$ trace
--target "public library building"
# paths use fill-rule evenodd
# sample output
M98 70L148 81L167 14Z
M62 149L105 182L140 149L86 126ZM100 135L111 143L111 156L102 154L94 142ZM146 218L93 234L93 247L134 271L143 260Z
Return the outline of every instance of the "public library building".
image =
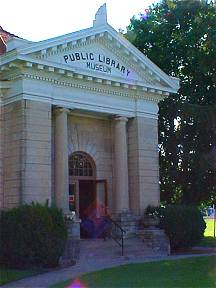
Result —
M159 181L158 142L158 102L171 93L176 93L179 87L179 80L167 75L107 23L106 5L102 5L96 14L93 27L54 38L38 42L31 42L17 37L9 33L5 48L0 57L0 209L8 209L24 203L38 202L54 204L65 212L75 211L78 218L88 217L92 207L103 207L106 214L117 215L128 212L137 215L142 214L147 205L156 205L160 202ZM4 35L3 30L1 40L4 46Z

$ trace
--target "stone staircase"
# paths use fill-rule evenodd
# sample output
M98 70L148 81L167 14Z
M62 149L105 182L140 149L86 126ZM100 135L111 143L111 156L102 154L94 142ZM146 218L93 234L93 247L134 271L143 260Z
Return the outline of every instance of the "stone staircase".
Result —
M81 264L85 263L90 265L96 263L109 262L107 263L117 262L123 259L128 260L132 259L139 260L143 260L149 258L160 257L169 255L170 250L169 247L169 241L163 230L153 227L146 229L136 230L134 225L129 225L132 229L128 229L128 225L120 225L116 222L112 220L108 220L112 225L106 231L103 236L106 240L102 238L86 239L79 239L79 233L74 233L74 222L68 226L69 236L64 253L60 259L60 265L64 267L75 264ZM124 252L122 256L122 248L117 242L121 243L122 235L124 235ZM122 226L126 226L123 231Z

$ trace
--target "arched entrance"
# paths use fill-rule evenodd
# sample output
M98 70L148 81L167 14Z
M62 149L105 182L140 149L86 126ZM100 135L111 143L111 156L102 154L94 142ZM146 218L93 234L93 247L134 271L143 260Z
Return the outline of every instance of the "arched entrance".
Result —
M96 237L100 236L100 232L96 229L101 220L101 216L107 213L107 181L103 179L96 179L96 166L94 161L91 156L86 153L81 151L77 151L70 155L69 160L69 207L71 211L75 211L76 213L82 221L81 226L81 238L89 238Z

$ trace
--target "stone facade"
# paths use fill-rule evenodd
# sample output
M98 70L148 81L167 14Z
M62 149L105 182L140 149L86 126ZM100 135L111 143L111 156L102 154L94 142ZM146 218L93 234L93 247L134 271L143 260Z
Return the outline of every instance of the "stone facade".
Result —
M4 181L3 186L3 192L4 196L3 203L3 208L10 208L15 207L22 203L22 197L21 193L22 187L22 157L23 153L22 149L23 145L23 119L24 101L19 101L4 106L4 112L3 116L4 120L3 131L3 177Z
M1 114L1 148L0 152L1 158L1 171L0 175L1 191L1 207L6 208L10 208L15 207L22 203L31 203L32 201L44 203L48 200L51 204L51 117L51 106L33 101L22 100L4 106L4 113Z
M7 209L25 203L36 202L54 204L67 214L74 203L74 191L84 198L76 200L76 206L97 200L104 203L106 209L122 223L131 222L128 232L135 233L137 214L142 214L147 205L156 205L160 202L159 187L158 140L158 129L157 124L158 102L178 90L178 79L168 76L125 39L107 23L106 7L102 6L90 28L37 43L12 37L7 43L7 50L0 58L0 208ZM78 159L73 169L81 172L69 175L69 159L77 152L89 159L85 163ZM86 206L83 210L83 220L86 216Z
M55 180L50 180L55 178L53 166L55 158L51 160L51 156L55 147L52 143L52 120L56 114L52 112L51 105L28 100L24 100L10 104L4 107L4 115L5 121L3 122L3 114L1 112L1 131L2 135L1 139L4 146L4 175L5 207L11 207L16 206L20 203L29 203L33 200L37 202L45 203L47 201L52 202L55 198L53 189L55 186ZM157 205L159 200L159 187L157 137L157 120L140 117L136 117L126 122L127 127L128 159L128 165L129 196L130 202L126 208L138 214L142 212L148 204ZM73 152L80 151L87 153L94 159L96 166L96 175L97 179L106 179L108 183L108 200L110 211L116 212L116 201L115 185L116 181L115 162L115 130L116 120L112 119L73 114L72 110L68 117L68 158ZM122 144L121 144L116 152L117 156L121 152ZM124 196L121 192L119 202L124 202ZM127 179L127 175L121 171L124 179ZM3 171L1 174L1 183L3 183ZM3 123L6 125L3 134ZM116 166L120 160L117 157ZM121 133L117 130L117 136Z

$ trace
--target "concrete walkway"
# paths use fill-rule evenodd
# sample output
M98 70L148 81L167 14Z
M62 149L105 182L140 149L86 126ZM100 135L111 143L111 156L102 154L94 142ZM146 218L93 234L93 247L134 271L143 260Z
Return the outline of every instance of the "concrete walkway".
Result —
M36 288L49 287L49 286L65 280L79 277L82 274L99 270L106 268L108 268L126 264L136 263L153 262L151 261L169 260L180 259L192 257L205 256L216 255L216 251L215 253L208 254L210 253L180 255L168 256L160 256L135 258L131 257L119 257L115 259L104 262L103 260L85 259L87 260L82 262L77 264L77 265L66 268L57 270L50 272L27 278L1 286L5 288L8 287L16 287L29 288L31 287Z

